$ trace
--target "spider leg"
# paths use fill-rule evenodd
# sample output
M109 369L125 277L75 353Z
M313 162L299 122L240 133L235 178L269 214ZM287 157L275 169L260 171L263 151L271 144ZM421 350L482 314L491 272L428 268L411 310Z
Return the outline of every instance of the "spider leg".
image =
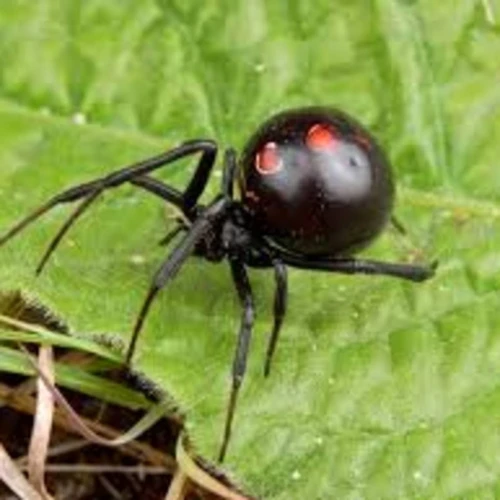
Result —
M131 181L131 183L155 195L172 204L176 205L178 200L183 196L181 192L157 179L147 176L142 176ZM176 226L158 242L162 246L167 246L181 231L189 229L188 228L187 222L182 219L182 217L176 217ZM200 211L202 207L196 205L188 221L192 221L196 214Z
M229 148L225 151L224 162L224 166L221 186L221 190L224 196L232 200L234 196L234 181L236 174L237 168L236 153L233 148Z
M214 220L223 216L228 206L228 200L222 198L218 198L205 209L193 223L186 234L170 254L158 270L153 279L150 288L141 308L134 327L125 358L125 364L129 367L134 351L138 336L142 328L145 319L152 303L159 291L163 288L174 278L184 262L193 252L196 245L212 227Z
M85 197L81 204L74 210L61 227L49 244L38 265L35 272L37 276L42 272L51 255L56 249L66 233L70 228L89 206L92 203L97 199L102 192L102 189L96 189ZM138 186L160 197L173 204L177 204L182 198L182 194L174 188L167 185L156 179L146 176L142 176L137 179L133 179L129 182ZM178 232L174 234L169 233L164 239L168 237L167 244Z
M127 182L132 182L154 193L163 197L180 209L189 217L208 180L211 169L215 161L217 147L212 141L202 140L193 140L185 143L178 147L159 155L118 170L98 179L72 187L54 196L47 202L35 210L10 229L4 236L0 237L0 246L5 243L45 213L57 205L71 202L84 198L83 202L67 220L50 244L37 269L39 274L50 256L71 226L103 191L120 185ZM175 160L201 152L201 157L195 172L184 193L180 192L162 183L161 195L159 184L139 178Z
M273 264L275 275L275 282L276 284L274 300L274 307L273 311L274 319L273 328L270 337L264 367L264 374L266 377L270 374L271 364L272 360L279 336L280 331L286 311L287 305L288 286L287 285L287 270L285 265L279 260L274 260Z
M227 410L224 432L218 458L219 462L223 461L226 453L231 433L232 423L239 391L245 373L249 347L254 319L254 304L251 287L245 267L240 260L231 259L230 263L232 275L243 309L240 328L232 368L232 382Z
M86 197L83 200L70 215L51 241L43 255L35 271L36 275L40 275L43 270L50 257L74 222L78 219L89 206L92 203L102 194L102 190L97 190L92 192Z
M206 186L212 169L214 165L217 151L217 146L213 141L194 141L203 144L203 153L192 177L188 185L183 194L183 212L189 216L189 212L195 207L198 200Z
M347 274L356 274L385 275L416 282L425 281L433 276L437 267L437 261L432 262L429 266L399 263L395 263L373 260L350 258L343 258L327 260L320 260L306 259L301 257L288 255L282 255L283 262L291 266L304 269L322 270Z
M146 191L151 193L174 205L175 206L182 209L183 203L183 195L181 192L157 179L144 175L130 180L130 183L136 186L140 187Z
M185 222L181 220L177 220L177 222L176 226L161 239L158 244L161 246L168 246L177 236L179 234L183 231L185 231L189 228L183 223Z
M392 215L390 219L390 221L395 230L402 235L406 235L407 231L405 227L400 221L400 220L393 215Z

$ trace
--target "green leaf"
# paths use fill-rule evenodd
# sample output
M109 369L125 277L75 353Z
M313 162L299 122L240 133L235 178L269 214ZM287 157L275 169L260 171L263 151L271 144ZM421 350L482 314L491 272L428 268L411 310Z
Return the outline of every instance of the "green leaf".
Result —
M220 145L240 147L263 119L282 108L308 104L333 104L362 119L384 143L393 162L400 194L396 214L409 229L411 243L389 231L366 254L401 262L416 252L424 261L438 256L441 264L435 279L420 286L377 277L347 277L292 270L289 309L271 377L263 379L263 357L271 322L272 276L260 270L251 273L258 311L248 369L237 410L226 467L254 495L268 499L493 498L499 495L500 395L500 237L500 85L500 6L492 0L453 2L394 0L341 2L227 1L223 2L107 0L22 2L3 0L0 23L0 227L5 228L59 190L155 154L191 137L214 137ZM69 208L59 208L0 250L0 282L3 290L20 288L38 297L80 334L108 333L127 339L150 280L166 252L156 244L172 225L172 210L129 185L108 193L71 231L43 276L35 281L31 275L47 241L63 221ZM192 258L154 306L138 345L136 365L174 397L184 411L196 450L209 460L215 457L223 429L232 357L240 312L226 264L215 265ZM182 161L161 171L158 176L179 188L186 184L194 165ZM218 170L208 194L218 191Z
M92 374L79 368L61 363L56 364L56 365L56 382L63 387L74 390L110 403L116 404L133 409L138 409L149 408L153 404L141 393L128 388L120 384ZM36 374L35 370L24 353L8 348L0 347L0 371L32 376Z

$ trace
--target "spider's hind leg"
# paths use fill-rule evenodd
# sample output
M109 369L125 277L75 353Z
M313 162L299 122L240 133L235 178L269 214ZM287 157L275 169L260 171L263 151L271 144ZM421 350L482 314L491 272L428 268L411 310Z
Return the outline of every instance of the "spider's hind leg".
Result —
M275 292L273 312L274 321L273 322L273 328L269 340L268 348L266 354L264 369L264 375L269 377L273 357L278 340L281 328L286 311L287 306L288 290L287 270L285 265L279 260L275 260L273 263L275 274Z

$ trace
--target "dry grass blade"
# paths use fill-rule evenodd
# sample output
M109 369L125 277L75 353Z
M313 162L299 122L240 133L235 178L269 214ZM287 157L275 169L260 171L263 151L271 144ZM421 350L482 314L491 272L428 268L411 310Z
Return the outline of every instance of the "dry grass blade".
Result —
M100 464L96 465L88 464L70 464L59 463L55 464L46 465L45 470L47 472L52 472L60 474L73 474L77 473L94 474L104 474L108 473L128 475L133 474L139 476L156 475L167 475L171 473L165 467L159 466L145 466L140 464L135 466L121 465L104 465ZM20 470L25 470L22 466Z
M251 499L229 488L196 464L196 463L187 453L183 446L183 439L181 434L177 443L176 453L179 469L181 469L183 474L189 478L194 483L200 486L205 490L227 500L249 500Z
M170 407L169 403L160 403L154 406L133 426L125 433L114 439L107 439L94 432L74 410L63 395L58 389L50 380L46 373L33 360L29 352L21 345L20 348L24 351L33 367L55 400L66 414L68 418L76 429L86 438L90 441L96 444L113 447L120 446L133 441L167 414Z
M176 471L171 483L167 494L164 500L184 500L189 490L189 479L187 475L186 475L180 467Z
M21 472L6 451L4 447L0 444L0 479L14 492L21 498L24 500L43 500L42 496L33 488L26 478Z
M164 467L169 471L173 471L175 467L175 463L172 457L155 449L149 445L150 444L134 441L127 444L122 450L122 452L138 460L146 458L148 463ZM0 400L9 400L9 405L18 411L32 415L35 411L35 402L33 397L26 394L18 394L14 392L8 387L0 383ZM117 430L104 424L87 419L83 419L87 427L94 429L103 435L113 438L119 435ZM69 423L65 413L60 410L56 409L54 421L59 428L71 433L77 433L73 426Z
M52 394L43 381L39 378L37 382L37 406L34 418L34 423L29 447L28 458L28 473L30 481L44 499L48 499L52 498L48 492L46 487L44 478L45 474L45 468L50 439L54 412L54 401ZM55 379L53 359L53 352L51 347L41 346L39 350L39 366L47 375L48 381L53 385Z

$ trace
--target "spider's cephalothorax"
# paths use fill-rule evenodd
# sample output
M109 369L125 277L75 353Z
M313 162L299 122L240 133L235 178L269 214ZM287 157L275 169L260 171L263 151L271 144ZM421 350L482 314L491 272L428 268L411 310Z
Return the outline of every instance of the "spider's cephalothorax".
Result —
M394 191L388 160L372 136L354 119L336 109L312 107L285 111L276 115L263 124L251 138L239 160L232 148L225 151L221 191L208 205L199 205L198 201L206 186L216 159L217 145L211 140L192 140L157 156L115 171L98 179L76 186L56 195L17 224L0 239L0 246L55 205L82 200L52 241L36 270L40 272L64 235L73 223L104 191L129 182L176 206L183 213L183 220L164 242L184 233L156 273L135 324L125 361L130 364L138 336L148 311L158 292L172 279L190 255L197 255L212 261L227 260L243 310L232 367L232 382L219 460L223 460L227 449L238 392L244 376L254 317L254 302L246 267L273 268L276 284L273 327L270 335L264 370L268 375L287 304L287 266L351 274L355 273L388 275L413 281L422 281L434 275L435 265L423 266L353 258L353 254L371 242L391 218ZM198 164L186 188L180 191L150 176L152 172L181 158L200 153ZM240 192L234 196L235 183Z
M246 255L251 253L255 244L255 239L250 230L246 215L241 206L238 202L227 203L226 208L223 213L224 216L213 222L212 226L197 243L194 250L193 254L203 257L212 262L218 262L226 258L239 258L243 257L246 262L247 258Z

